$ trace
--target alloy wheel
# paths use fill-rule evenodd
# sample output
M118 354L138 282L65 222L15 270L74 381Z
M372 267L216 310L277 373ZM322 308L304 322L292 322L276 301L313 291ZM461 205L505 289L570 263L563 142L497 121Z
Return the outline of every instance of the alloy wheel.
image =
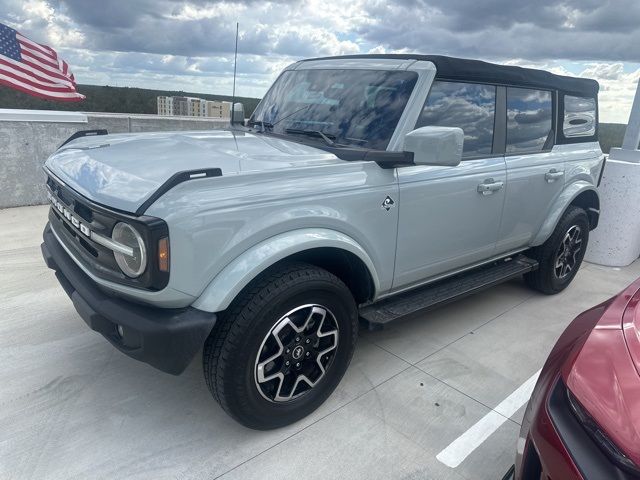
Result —
M271 329L261 344L255 364L255 381L259 392L269 402L287 402L306 394L325 376L333 361L337 350L339 333L338 325L334 314L326 307L315 304L298 306L280 318Z
M573 225L566 233L556 254L554 266L554 273L558 279L565 279L569 274L575 270L578 256L582 249L582 230L578 225Z

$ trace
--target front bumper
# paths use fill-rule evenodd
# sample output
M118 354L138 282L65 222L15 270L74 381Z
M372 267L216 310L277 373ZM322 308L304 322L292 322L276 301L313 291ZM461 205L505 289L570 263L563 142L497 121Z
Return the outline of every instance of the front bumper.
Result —
M548 479L571 480L603 479L610 480L637 480L638 477L624 471L611 461L599 446L593 441L570 408L566 396L566 388L561 378L557 378L549 387L545 396L547 400L534 417L532 423L527 425L523 421L523 427L529 431L520 471L515 474L515 480L538 480L542 478Z
M43 256L48 267L54 270L61 285L72 301L76 310L91 329L100 333L116 348L130 357L148 364L164 372L176 375L182 373L202 346L210 333L216 321L216 315L192 308L170 309L152 307L138 304L108 295L98 288L94 282L84 273L62 247L51 231L51 227L48 223L43 234L44 242L41 246ZM118 324L122 327L123 335L119 335L117 329Z
M550 411L552 400L555 408L557 398L555 394L559 380L557 378L544 387L544 400L528 427L528 433L520 471L515 474L515 480L537 480L544 478L563 480L585 480L563 437L559 431ZM566 417L566 421L573 421L573 413L565 412L570 414ZM587 477L591 478L608 478L606 477ZM525 429L526 421L522 423ZM524 432L520 432L522 438Z

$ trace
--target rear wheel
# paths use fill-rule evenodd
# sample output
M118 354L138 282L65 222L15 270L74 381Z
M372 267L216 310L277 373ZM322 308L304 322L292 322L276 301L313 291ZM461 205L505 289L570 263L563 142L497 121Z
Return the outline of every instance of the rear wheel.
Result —
M357 311L355 301L344 283L328 271L304 263L292 263L274 268L253 282L220 317L216 326L204 345L203 362L205 378L212 395L229 414L245 426L258 429L269 429L287 425L304 417L321 405L337 386L351 359L357 336Z
M539 261L539 269L525 275L525 282L533 288L545 294L555 294L565 289L571 282L577 273L585 254L589 235L589 221L586 212L581 208L570 206L563 215L550 238L543 245L531 249L528 255Z

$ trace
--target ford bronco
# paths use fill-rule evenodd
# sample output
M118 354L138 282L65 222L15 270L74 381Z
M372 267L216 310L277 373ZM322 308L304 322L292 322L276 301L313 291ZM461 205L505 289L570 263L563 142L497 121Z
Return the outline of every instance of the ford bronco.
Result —
M44 165L51 207L41 252L84 321L123 353L171 374L180 374L202 349L204 377L213 396L228 413L245 425L259 430L280 427L302 418L321 405L338 385L353 355L359 322L373 328L523 274L527 284L546 295L560 292L572 281L583 259L590 231L597 226L599 214L598 182L605 163L598 141L598 82L561 76L542 71L439 56L410 55L367 55L302 60L285 69L246 122L240 103L235 106L230 129L201 132L110 134L104 131L80 131L49 157Z

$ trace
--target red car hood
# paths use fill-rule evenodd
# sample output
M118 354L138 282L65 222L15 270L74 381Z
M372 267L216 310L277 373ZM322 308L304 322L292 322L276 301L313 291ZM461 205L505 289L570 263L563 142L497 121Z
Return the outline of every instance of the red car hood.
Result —
M640 279L618 295L589 336L571 368L562 373L567 386L606 434L636 465L640 464L640 292Z
M622 325L624 334L628 349L638 372L640 375L640 293L638 293L631 300L623 318L623 323Z

